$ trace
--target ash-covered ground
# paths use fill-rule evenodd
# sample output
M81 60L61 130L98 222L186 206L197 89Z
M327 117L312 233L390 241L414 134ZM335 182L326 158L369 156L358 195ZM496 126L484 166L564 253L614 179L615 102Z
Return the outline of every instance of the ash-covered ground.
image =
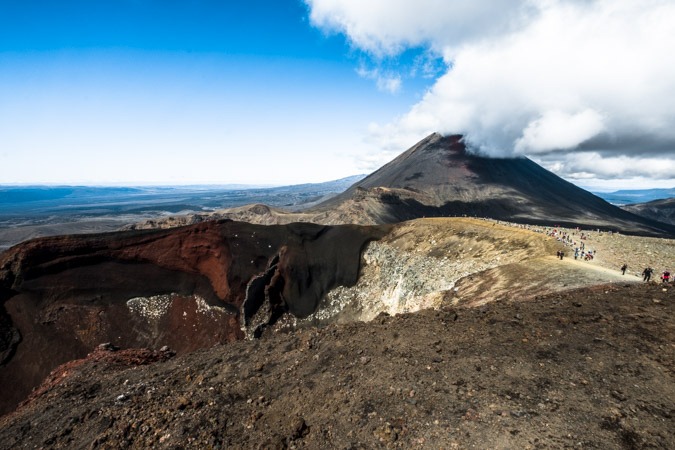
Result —
M451 306L448 301L439 308L392 316L382 313L369 323L336 324L268 334L261 339L217 346L175 358L167 351L112 351L99 348L86 359L60 367L22 408L0 420L0 448L326 448L347 449L370 448L589 448L608 449L675 448L675 348L674 289L660 284L616 283L547 294L530 300L493 301L477 307Z

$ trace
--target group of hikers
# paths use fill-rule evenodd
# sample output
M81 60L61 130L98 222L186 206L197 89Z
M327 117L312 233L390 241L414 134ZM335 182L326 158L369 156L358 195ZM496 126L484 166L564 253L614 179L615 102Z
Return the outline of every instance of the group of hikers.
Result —
M642 271L643 281L645 282L649 282L654 272L654 269L648 266ZM661 275L661 279L662 283L670 283L670 272L666 269ZM625 275L628 266L624 263L620 269L623 275Z
M589 237L589 233L583 231L578 227L571 232L567 232L558 226L541 228L521 225L517 226L538 232L542 232L549 236L556 238L557 240L567 246L574 247L574 259L581 259L587 261L592 260L597 254L597 249L593 250L586 248L586 242ZM651 267L647 267L642 271L643 281L649 282L655 270ZM669 284L671 280L670 271L666 270L661 275L661 282ZM626 263L620 267L621 275L625 275L628 267ZM556 255L561 261L565 255L564 251L558 250ZM602 230L596 229L599 235L603 234ZM609 235L614 234L610 230Z
M642 273L644 283L645 282L649 282L654 272L654 269L650 267L646 267ZM667 269L661 275L661 279L662 283L669 283L671 274ZM622 275L625 275L628 265L624 263L620 268ZM559 250L556 257L562 260L564 256L564 252ZM575 251L575 259L577 259L577 255Z
M576 260L580 258L586 261L588 261L592 260L594 256L594 252L590 250L587 252L583 251L579 251L579 249L575 247L574 255L574 259ZM556 255L557 257L558 258L562 260L565 254L563 251L558 251Z
M559 241L568 246L574 247L574 251L573 255L575 260L580 258L583 260L588 261L592 260L597 252L586 248L585 241L588 237L587 235L578 228L573 232L571 233L561 230L556 227L552 229L546 229L545 233L549 236L554 237ZM562 260L564 256L564 252L558 250L557 257ZM575 239L579 239L578 243Z
M644 282L648 282L650 281L654 271L651 267L646 267L643 271L642 273ZM661 279L662 283L669 283L670 281L670 272L666 269L661 275ZM627 267L625 263L623 267L622 265L622 272L625 273L625 271L624 267Z
M574 246L574 260L580 258L587 261L592 260L597 253L597 249L594 251L590 249L586 249L586 244L584 241L588 240L588 235L577 228L574 232L570 233L560 230L557 226L552 229L546 229L546 234L555 238L564 244L570 246ZM643 281L649 282L655 270L651 267L647 267L642 271ZM666 269L661 275L661 282L669 284L671 279L670 272ZM620 268L623 276L626 273L628 266L624 263ZM562 260L565 255L563 251L557 251L557 257ZM574 239L578 237L578 242ZM600 233L600 230L596 230Z
M584 260L588 261L592 260L594 256L594 252L590 250L587 253L586 251L582 249L581 251L577 248L575 248L574 258L577 259L580 257Z

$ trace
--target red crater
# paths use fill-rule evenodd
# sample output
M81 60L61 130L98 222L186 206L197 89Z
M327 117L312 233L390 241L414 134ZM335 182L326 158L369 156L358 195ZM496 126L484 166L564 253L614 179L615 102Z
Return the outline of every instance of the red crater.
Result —
M74 359L82 358L104 341L123 349L138 347L160 348L166 344L179 354L256 334L287 312L300 316L312 314L326 291L339 285L353 285L357 280L361 250L368 241L382 236L388 227L327 226L308 224L265 226L229 221L212 221L180 228L41 238L18 245L0 255L0 413L10 411L58 365ZM266 273L272 274L258 289L249 289L249 284ZM255 324L246 318L256 316Z

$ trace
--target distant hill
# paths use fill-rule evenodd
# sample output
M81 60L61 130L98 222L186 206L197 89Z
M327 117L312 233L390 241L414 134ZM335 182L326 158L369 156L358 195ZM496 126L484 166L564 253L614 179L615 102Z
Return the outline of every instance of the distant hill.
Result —
M320 183L310 183L277 187L264 187L233 185L157 186L123 187L79 186L0 186L0 251L27 239L51 235L113 231L125 226L147 220L159 221L202 214L224 208L234 208L257 203L284 208L291 211L311 206L343 191L366 175L355 175L346 178Z
M596 195L617 206L622 209L646 218L658 221L672 225L675 225L675 188L667 189L622 190L607 193L595 193Z
M656 200L645 203L631 204L622 206L621 208L641 216L673 225L675 225L675 198L670 198L666 199Z
M323 200L333 194L340 193L366 175L355 175L345 178L319 183L312 183L275 187L265 187L236 185L107 187L103 186L0 186L0 225L12 225L1 221L18 218L22 221L27 218L74 215L93 217L114 214L142 214L167 212L172 213L191 211L197 212L219 208L234 207L252 203L264 203L272 206L293 207Z
M630 204L644 203L662 199L675 198L675 188L671 188L667 189L655 189L633 190L620 190L612 192L594 192L594 194L613 204L618 206Z

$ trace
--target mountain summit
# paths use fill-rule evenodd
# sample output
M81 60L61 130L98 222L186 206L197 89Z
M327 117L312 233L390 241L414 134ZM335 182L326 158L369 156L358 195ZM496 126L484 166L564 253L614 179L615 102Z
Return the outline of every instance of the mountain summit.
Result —
M344 217L355 216L368 217L372 223L392 223L425 216L468 216L485 217L522 223L551 225L586 226L615 229L638 234L672 235L675 230L672 226L640 217L625 211L557 176L527 158L488 158L469 153L460 135L443 136L437 133L433 133L378 170L353 185L343 193L318 205L313 211L335 214Z

